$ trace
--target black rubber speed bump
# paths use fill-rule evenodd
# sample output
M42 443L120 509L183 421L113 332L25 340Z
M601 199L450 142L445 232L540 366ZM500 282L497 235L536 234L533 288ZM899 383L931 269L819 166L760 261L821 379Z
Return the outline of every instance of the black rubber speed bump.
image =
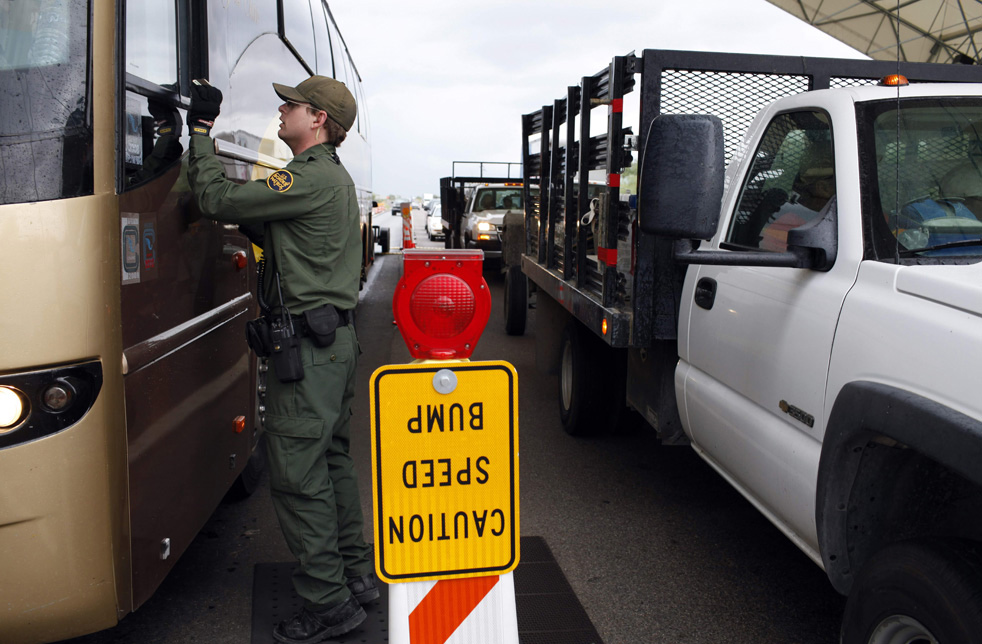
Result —
M521 537L521 560L514 574L518 627L520 644L603 644L601 639L543 538L539 537Z
M294 591L292 583L292 574L296 564L292 563L271 563L255 564L254 571L251 644L273 644L272 631L275 625L291 617L300 611L303 603ZM376 644L388 642L388 588L384 583L379 584L380 595L379 599L365 606L368 617L359 627L339 638L329 641L341 644Z
M519 637L520 644L604 644L554 558L544 539L540 537L521 537L521 561L514 574ZM271 634L274 625L298 612L303 604L294 593L291 578L295 563L263 563L254 566L251 644L270 644L274 641ZM354 631L330 642L341 644L384 644L388 642L388 587L380 582L380 599L365 607L369 618Z

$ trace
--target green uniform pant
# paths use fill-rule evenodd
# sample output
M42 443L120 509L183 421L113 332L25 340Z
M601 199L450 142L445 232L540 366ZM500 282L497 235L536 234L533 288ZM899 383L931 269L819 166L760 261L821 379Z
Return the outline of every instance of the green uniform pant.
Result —
M302 339L304 378L296 383L280 383L271 364L267 386L266 436L273 503L287 544L299 564L292 577L297 594L309 605L330 606L344 601L350 595L344 579L367 574L374 569L371 552L363 537L363 521L357 479L349 452L351 411L358 347L353 326L338 327L335 343L325 348L315 347L307 337Z

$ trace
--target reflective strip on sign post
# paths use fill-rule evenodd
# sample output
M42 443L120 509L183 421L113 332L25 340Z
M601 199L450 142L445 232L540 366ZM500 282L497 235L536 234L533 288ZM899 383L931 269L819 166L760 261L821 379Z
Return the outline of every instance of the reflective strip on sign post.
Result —
M410 640L414 643L444 644L498 582L497 576L439 580L409 615Z
M513 572L498 576L466 578L446 580L389 584L389 644L519 644Z

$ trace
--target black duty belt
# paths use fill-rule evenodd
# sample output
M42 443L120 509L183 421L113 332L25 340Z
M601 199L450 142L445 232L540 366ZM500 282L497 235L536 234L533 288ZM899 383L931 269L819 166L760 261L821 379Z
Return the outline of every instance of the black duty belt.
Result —
M303 315L291 315L294 328L298 336L303 337L307 337L309 333L306 321ZM347 326L351 324L353 319L353 312L350 310L344 310L336 309L339 317L340 322L338 326Z

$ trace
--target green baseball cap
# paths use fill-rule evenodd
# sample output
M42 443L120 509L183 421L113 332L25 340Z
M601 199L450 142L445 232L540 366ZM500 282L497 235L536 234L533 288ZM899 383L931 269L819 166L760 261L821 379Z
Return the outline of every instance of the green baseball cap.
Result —
M298 84L295 88L276 83L272 83L275 92L283 100L310 104L317 109L325 111L330 117L347 131L351 128L356 118L357 108L354 97L344 84L334 79L318 75L314 75Z

